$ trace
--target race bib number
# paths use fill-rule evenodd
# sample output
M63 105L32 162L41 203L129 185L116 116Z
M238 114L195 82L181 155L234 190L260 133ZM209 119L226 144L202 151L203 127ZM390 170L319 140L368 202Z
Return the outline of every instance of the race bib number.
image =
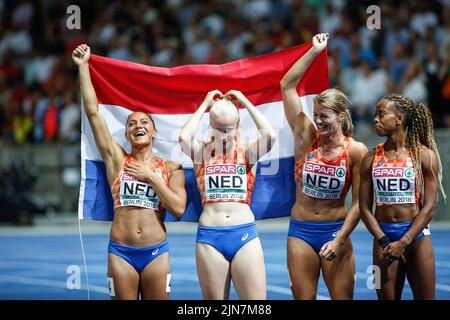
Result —
M131 176L130 176L125 173L124 172L121 179L120 188L120 199L122 206L134 206L151 209L157 211L159 210L160 201L156 193L151 186L147 183L137 180Z
M209 165L205 167L205 195L207 200L234 200L239 201L247 199L247 171L245 165L235 164L216 164L214 165Z
M302 192L307 195L312 197L326 200L339 199L345 184L346 176L346 168L345 163L341 163L341 166L332 166L309 162L305 162L303 169L302 177L303 187Z
M392 167L390 168L375 168L373 171L373 185L376 195L376 200L377 204L415 204L415 170L412 168Z

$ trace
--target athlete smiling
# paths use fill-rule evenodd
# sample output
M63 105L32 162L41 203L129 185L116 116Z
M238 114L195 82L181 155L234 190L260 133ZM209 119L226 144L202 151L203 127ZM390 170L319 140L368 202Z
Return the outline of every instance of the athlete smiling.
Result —
M153 155L153 140L156 135L156 128L151 116L143 112L135 112L129 115L126 124L125 135L131 146L131 154L127 153L112 137L105 120L99 110L95 91L91 81L88 62L90 55L90 48L84 44L77 47L72 54L73 61L78 66L83 104L97 147L106 166L106 173L114 203L114 218L111 228L108 249L108 279L112 299L138 299L139 295L144 299L169 299L168 289L170 277L169 248L166 229L164 225L164 207L176 216L181 217L184 212L186 203L186 194L184 186L184 173L180 164L172 161L166 161Z
M325 90L314 98L314 123L305 114L297 92L297 85L313 60L327 46L328 34L319 34L313 37L313 46L290 69L280 83L282 91L285 114L294 135L295 177L297 183L295 204L292 208L288 236L287 253L289 274L292 284L291 289L295 299L316 299L318 282L321 269L332 299L352 299L353 295L355 269L352 242L349 236L359 221L358 195L360 162L367 149L362 143L357 142L351 138L352 128L348 98L340 91L336 89ZM347 213L345 206L345 197L352 185L352 204Z

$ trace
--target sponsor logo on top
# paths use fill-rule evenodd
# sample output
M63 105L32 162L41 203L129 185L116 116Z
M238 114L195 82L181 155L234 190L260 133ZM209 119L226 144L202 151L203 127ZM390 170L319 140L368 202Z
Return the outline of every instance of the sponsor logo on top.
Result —
M128 174L125 171L122 175L122 176L121 180L124 181L137 181L137 179L136 179L132 176Z
M345 170L342 168L337 168L336 172L336 176L340 178L344 176L345 174Z
M414 177L414 170L409 168L406 168L404 172L405 177L410 178Z
M404 168L377 168L373 170L373 175L376 177L403 177L404 175Z
M244 174L246 170L244 166L240 165L237 166L232 164L218 164L216 165L207 166L206 169L206 173L207 175L216 174L222 174L226 175L233 174Z
M338 168L331 166L318 164L316 163L306 162L305 164L304 171L309 172L320 174L328 176L336 176L341 177L345 174L345 170L342 168L338 167Z

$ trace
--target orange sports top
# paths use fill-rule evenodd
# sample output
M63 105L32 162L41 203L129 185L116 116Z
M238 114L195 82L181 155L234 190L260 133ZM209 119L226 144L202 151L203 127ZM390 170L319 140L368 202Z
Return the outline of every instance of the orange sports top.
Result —
M125 166L126 163L130 163L134 161L131 156L127 155L123 162L118 175L111 187L111 191L114 203L114 208L130 206L140 207L150 209L161 212L164 210L158 196L151 186L151 185L146 182L138 180L126 173ZM164 160L158 157L154 157L154 166L150 169L154 172L168 185L168 180L166 168L164 162Z
M216 156L215 151L211 146L204 148L201 167L196 173L197 185L201 194L202 204L213 202L238 202L250 205L252 191L254 186L255 178L250 166L245 157L244 151L238 143L234 151L231 159L228 159L224 156Z
M304 157L295 163L295 170L294 174L298 187L302 188L303 193L311 197L319 199L328 200L344 199L351 185L351 178L349 166L348 155L349 151L350 137L344 137L344 144L338 157L333 160L328 160L322 156L319 146L319 137L318 134Z
M376 146L374 160L372 164L372 176L373 188L375 193L377 206L401 204L419 204L420 198L420 194L416 180L416 173L409 153L404 157L400 159L391 160L385 157L384 150L384 142Z

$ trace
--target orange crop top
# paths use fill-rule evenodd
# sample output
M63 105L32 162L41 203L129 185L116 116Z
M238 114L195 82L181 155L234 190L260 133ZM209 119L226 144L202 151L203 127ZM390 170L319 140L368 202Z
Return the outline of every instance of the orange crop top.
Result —
M198 188L201 194L202 204L213 202L238 202L250 205L251 197L255 181L255 177L251 170L251 166L247 162L244 151L238 143L234 151L232 159L227 160L225 156L216 156L214 150L207 147L204 150L202 162L200 169L196 172L196 176Z
M307 195L314 198L326 200L344 199L351 185L351 178L348 158L350 137L345 137L343 146L340 155L335 159L330 161L326 159L321 155L319 145L319 135L315 139L304 157L295 163L295 170L294 174L298 187L302 188L302 192Z
M386 159L384 152L384 142L376 146L374 160L372 164L372 181L376 199L376 206L402 204L419 204L420 198L420 193L416 181L416 174L412 160L409 154L404 158L393 160Z
M134 161L131 156L127 155L123 162L118 175L111 187L111 191L114 203L114 208L132 206L150 209L161 212L164 210L158 196L151 186L146 182L138 180L125 172L125 163L130 163ZM154 166L150 169L154 172L168 185L168 180L167 173L164 162L161 158L154 157Z

